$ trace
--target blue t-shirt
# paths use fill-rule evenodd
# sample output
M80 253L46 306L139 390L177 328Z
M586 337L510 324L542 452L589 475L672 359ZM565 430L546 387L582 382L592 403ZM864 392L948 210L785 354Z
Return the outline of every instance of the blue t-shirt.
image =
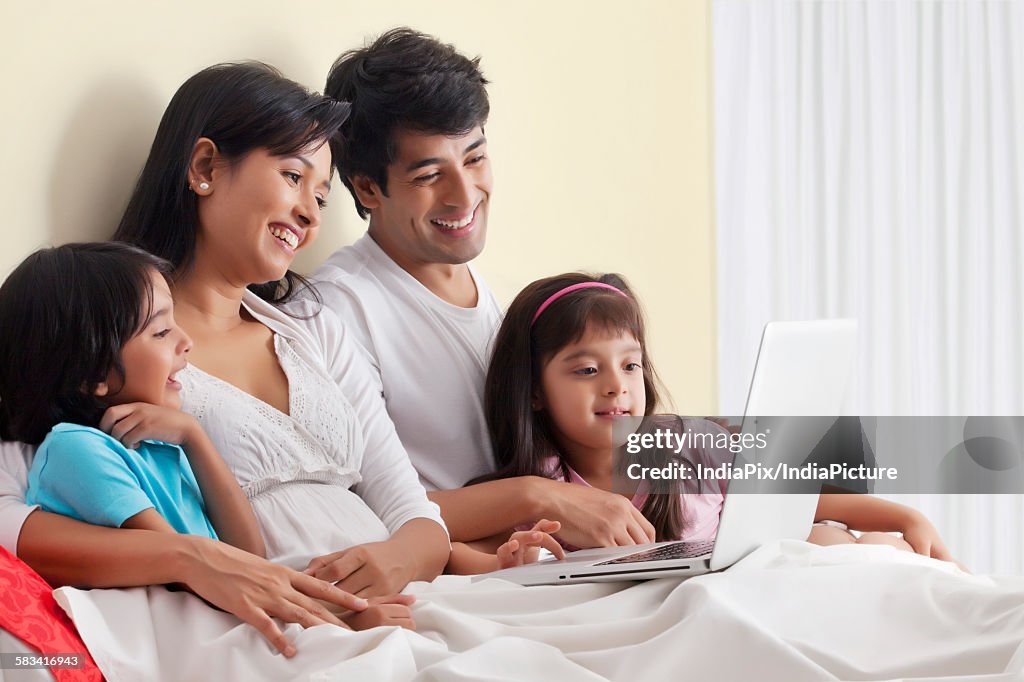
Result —
M40 504L43 509L96 525L119 527L129 518L146 509L153 508L179 533L218 538L206 515L201 492L185 453L178 445L149 440L141 442L137 449L128 449L122 443L98 429L67 423L55 425L37 450L28 477L27 504Z

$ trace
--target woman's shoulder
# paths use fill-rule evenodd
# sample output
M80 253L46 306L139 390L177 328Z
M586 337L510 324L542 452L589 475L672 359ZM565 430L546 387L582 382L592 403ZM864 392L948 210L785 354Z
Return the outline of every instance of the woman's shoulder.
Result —
M328 344L344 335L344 327L336 314L319 300L306 295L300 295L283 304L272 304L261 299L253 293L247 291L243 298L243 305L255 318L273 331L287 338L316 345Z

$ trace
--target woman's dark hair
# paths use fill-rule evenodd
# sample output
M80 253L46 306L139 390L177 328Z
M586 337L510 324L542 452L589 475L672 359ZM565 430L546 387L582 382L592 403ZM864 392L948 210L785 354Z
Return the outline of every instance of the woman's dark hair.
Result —
M358 200L349 178L363 175L374 181L387 197L387 167L398 157L393 138L395 130L404 128L430 134L457 136L467 134L474 128L485 124L489 114L489 102L485 87L488 83L479 68L479 57L470 59L462 55L451 45L406 27L399 27L384 33L367 47L351 50L341 55L330 69L324 94L352 105L351 115L342 130L346 142L333 158L342 180L352 195L359 215L365 219L370 213Z
M160 122L147 160L113 239L137 245L173 264L176 276L188 270L193 263L198 223L197 196L189 189L189 165L196 142L203 137L213 140L219 153L234 163L259 147L276 156L291 156L318 144L329 143L334 159L340 146L339 130L348 115L349 105L312 93L262 62L219 64L206 68L185 81L172 98ZM292 297L302 286L309 286L305 279L290 270L282 281L250 285L250 289L269 302L281 303Z
M153 296L151 272L155 270L167 277L171 271L170 263L133 246L117 242L75 243L37 251L25 259L0 286L0 438L39 444L51 428L62 421L96 427L107 405L94 395L95 388L114 370L124 380L124 369L120 357L123 346L145 326L150 315Z
M531 475L551 478L554 474L543 465L551 456L558 459L563 480L570 480L568 464L561 456L553 427L546 411L533 409L535 397L540 391L542 372L547 363L564 347L581 339L589 328L633 335L643 351L643 373L647 415L653 414L658 404L657 377L647 353L645 326L641 308L625 280L617 274L593 276L582 273L569 273L539 280L526 287L511 304L496 337L493 354L485 383L485 413L497 466L496 472L473 480L470 484L489 480ZM684 525L680 494L650 494L641 512L655 527L658 540L680 538ZM533 317L544 301L563 288L586 282L599 282L612 285L627 296L605 288L589 287L570 292L557 299L532 323Z

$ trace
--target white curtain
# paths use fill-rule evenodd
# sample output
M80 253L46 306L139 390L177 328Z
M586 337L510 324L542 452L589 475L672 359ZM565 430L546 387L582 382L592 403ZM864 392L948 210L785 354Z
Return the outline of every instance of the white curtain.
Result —
M740 414L762 325L769 320L853 317L860 319L859 364L848 407L851 413L870 415L1024 415L1024 41L1024 3L1004 1L944 2L889 0L837 2L713 0L713 18L720 393L722 414ZM976 571L1024 572L1024 498L1020 496L920 496L902 498L931 516L958 557Z

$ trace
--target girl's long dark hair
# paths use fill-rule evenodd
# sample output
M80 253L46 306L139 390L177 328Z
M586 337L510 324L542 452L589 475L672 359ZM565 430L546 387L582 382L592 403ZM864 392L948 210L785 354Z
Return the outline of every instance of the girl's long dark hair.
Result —
M644 318L641 308L625 280L617 274L593 276L582 273L568 273L536 281L526 287L510 305L497 335L485 385L485 413L497 466L494 473L472 480L470 484L497 479L524 476L552 477L552 472L545 469L544 462L553 456L559 461L564 480L569 480L568 464L561 456L547 411L533 409L534 399L540 389L542 371L547 362L564 347L582 338L588 327L632 335L642 347L647 416L655 411L659 401L657 377L647 352ZM658 540L680 538L685 524L680 494L650 494L641 511L655 528ZM554 301L533 324L532 319L542 303L555 293L569 286L585 282L600 282L611 285L628 295L624 296L604 288L590 287L571 292Z
M138 246L170 262L179 276L193 265L198 223L197 197L188 187L188 173L194 145L203 136L217 144L218 153L235 162L259 147L276 156L290 156L317 144L330 144L333 159L338 157L341 144L339 129L348 116L349 105L311 92L262 62L219 64L206 68L185 81L172 98L162 118L145 164L113 239ZM281 281L250 285L250 289L271 303L283 303L310 283L290 270Z
M67 422L96 427L107 405L94 395L95 387L113 370L123 382L125 374L120 356L122 348L147 323L153 299L151 271L169 276L171 264L135 247L118 242L74 243L37 251L24 260L0 286L0 438L39 444L56 423Z

